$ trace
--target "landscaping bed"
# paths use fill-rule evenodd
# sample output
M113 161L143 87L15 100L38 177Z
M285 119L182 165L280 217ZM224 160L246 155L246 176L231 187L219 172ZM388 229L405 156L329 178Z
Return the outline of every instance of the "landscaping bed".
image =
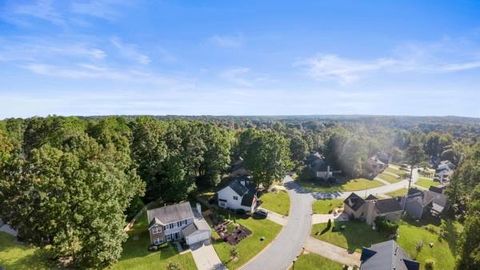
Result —
M231 245L236 245L245 238L249 236L252 232L245 227L240 224L227 220L215 226L215 230L219 236L221 238L226 242L230 244Z
M217 235L217 239L212 243L221 261L225 264L228 269L237 269L259 253L275 238L282 228L283 227L267 219L259 219L236 217L236 222L251 231L251 235L245 238L236 245L232 246ZM233 260L231 258L231 251L234 246L238 252L237 258ZM214 231L214 236L217 234Z

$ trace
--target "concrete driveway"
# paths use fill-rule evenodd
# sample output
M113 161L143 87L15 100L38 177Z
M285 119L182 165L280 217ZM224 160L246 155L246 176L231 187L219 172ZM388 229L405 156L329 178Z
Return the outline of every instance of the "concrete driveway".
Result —
M197 244L197 245L190 247L197 269L202 270L220 270L227 269L221 262L214 249L211 244Z
M311 194L307 192L303 192L290 176L285 176L284 183L290 198L290 210L287 223L280 232L276 239L260 253L240 269L249 270L258 270L273 269L277 270L288 269L292 262L301 252L304 244L310 233L311 227L311 205L313 201Z
M320 255L331 260L339 262L343 264L349 265L351 266L355 265L360 266L360 253L354 252L356 253L350 253L345 249L323 241L321 241L312 237L309 237L304 245L306 250Z

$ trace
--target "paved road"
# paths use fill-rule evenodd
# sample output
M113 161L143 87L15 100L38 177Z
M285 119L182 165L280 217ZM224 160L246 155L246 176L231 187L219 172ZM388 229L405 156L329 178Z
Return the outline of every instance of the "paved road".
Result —
M247 264L242 267L243 270L267 270L271 269L277 270L288 269L292 262L301 252L304 244L310 233L311 227L311 206L313 199L310 193L302 191L298 185L293 180L290 176L286 176L284 181L290 198L291 205L287 223L276 238L272 243Z

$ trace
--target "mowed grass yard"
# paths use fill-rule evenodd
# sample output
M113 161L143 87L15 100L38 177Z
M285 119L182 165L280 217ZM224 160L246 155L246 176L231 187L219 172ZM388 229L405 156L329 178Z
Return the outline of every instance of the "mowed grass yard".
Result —
M405 171L406 170L399 169L399 167L393 165L389 165L385 170L385 172L387 172L392 173L397 175L401 178L405 178L408 177L409 172Z
M394 183L398 182L402 180L400 177L396 177L390 174L388 174L384 172L385 173L378 174L376 178L378 178L382 180L386 181L390 183Z
M313 203L312 208L314 214L328 214L332 212L334 208L339 208L343 207L343 200L341 199L329 199L325 200L317 200Z
M269 210L285 216L289 215L290 202L289 197L287 192L283 190L277 190L279 191L275 191L263 194L260 198L262 202L261 207L265 208Z
M401 189L390 192L385 194L386 195L390 196L391 197L401 197L407 194L408 190L405 188L401 188Z
M419 177L417 181L414 183L417 185L428 189L431 186L439 186L440 184L441 183L437 182L430 178L423 177Z
M57 269L52 265L48 265L46 260L43 255L44 251L38 248L33 247L24 245L17 242L16 241L15 237L12 236L3 232L0 232L0 266L1 266L7 269L30 270L38 270Z
M424 225L407 222L402 220L398 232L399 236L396 240L403 249L414 259L420 262L423 267L427 259L434 259L435 265L441 267L441 269L453 269L455 262L455 255L454 253L456 249L455 242L461 229L460 223L449 222L447 238L445 239L439 237L440 230L439 226L433 225ZM316 238L336 245L345 248L351 252L355 251L360 252L362 247L368 247L376 243L388 240L384 235L376 231L372 230L370 226L365 223L357 221L352 221L348 222L339 222L340 226L342 224L346 225L345 230L336 232L329 231L321 235L316 233L321 231L325 228L326 224L317 224L312 227L312 236ZM423 240L423 247L417 254L416 245ZM433 247L428 246L432 243Z
M357 178L349 180L343 184L333 185L329 186L325 186L311 181L299 180L300 185L306 189L312 192L317 192L330 193L346 191L355 191L373 188L385 185L381 182L376 180L372 180L364 178Z
M295 264L295 270L312 270L316 269L329 270L339 270L343 269L343 265L316 254L312 253L307 253L309 254L304 254L299 257L298 258ZM293 268L289 269L293 270Z
M180 255L172 245L167 245L154 253L147 250L150 243L149 238L149 234L147 229L148 225L146 213L144 213L129 232L129 237L127 241L123 246L124 249L120 260L108 269L121 270L131 269L136 270L161 269L166 269L169 263L173 263L179 265L181 269L197 269L192 256L190 252ZM134 239L138 236L138 240Z
M221 240L222 239L214 241L213 245L221 261L225 264L228 269L237 269L263 250L277 235L280 231L282 227L279 225L267 219L257 219L250 218L246 219L238 219L235 221L252 231L252 234L236 245L239 254L236 261L232 261L230 257L230 251L233 246ZM265 238L263 241L260 240L261 236Z

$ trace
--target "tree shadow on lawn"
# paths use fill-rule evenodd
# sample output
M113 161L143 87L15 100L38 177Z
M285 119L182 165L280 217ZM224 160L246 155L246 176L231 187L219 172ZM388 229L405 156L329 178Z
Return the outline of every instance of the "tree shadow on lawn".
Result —
M145 231L135 235L138 236L138 240L134 240L134 235L131 235L128 240L124 243L123 247L123 251L121 257L119 261L127 260L135 258L144 257L152 255L159 255L160 259L167 259L178 254L172 244L168 243L167 245L163 246L157 251L147 251L150 244L149 235L148 231Z
M344 191L343 184L345 183L341 183L333 184L323 183L319 181L311 180L299 180L301 179L295 181L300 185L302 189L308 191L303 193L307 193L312 192L329 193L339 193Z
M369 247L374 244L388 240L388 238L385 234L372 230L371 226L362 221L346 221L344 222L336 222L332 229L329 233L336 233L344 237L347 245L347 250L349 253L353 253L356 251L360 252L363 247ZM340 228L344 225L344 229ZM335 232L332 230L336 230Z
M11 252L14 254L22 254L17 256L13 256L9 259L1 260L0 265L8 269L30 270L59 269L56 265L56 261L51 259L51 255L48 250L40 248L36 248L32 246L26 245L22 243L16 242L15 238L8 235L0 235L1 240L0 251L7 253Z
M419 228L424 229L438 236L438 242L446 241L452 254L456 255L457 251L457 241L460 236L460 233L455 225L454 220L447 218L442 219L437 217L428 216L424 216L421 220L414 220L405 216L402 221L412 226ZM443 221L446 225L441 226Z

